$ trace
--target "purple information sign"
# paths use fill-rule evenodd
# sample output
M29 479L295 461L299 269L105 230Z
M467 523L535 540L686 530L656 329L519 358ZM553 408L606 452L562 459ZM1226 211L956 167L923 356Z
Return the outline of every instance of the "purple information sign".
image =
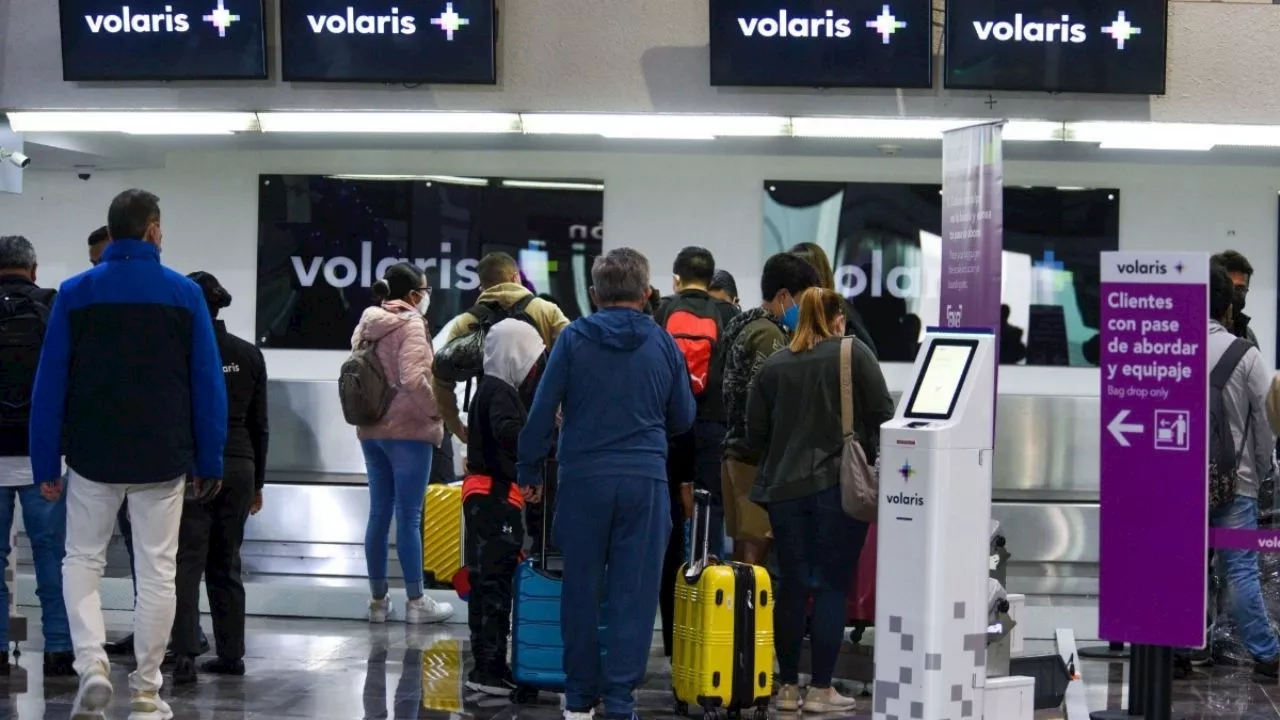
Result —
M940 309L941 325L946 328L999 328L1000 320L1003 232L1003 201L1002 124L993 123L952 130L943 135L943 177Z
M1100 636L1108 641L1161 646L1200 647L1204 642L1207 584L1208 504L1207 492L1208 356L1208 255L1198 253L1102 252L1101 364L1101 479Z

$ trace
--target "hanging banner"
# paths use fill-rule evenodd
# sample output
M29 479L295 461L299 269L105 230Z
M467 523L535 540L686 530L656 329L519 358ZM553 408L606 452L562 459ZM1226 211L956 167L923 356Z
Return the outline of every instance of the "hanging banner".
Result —
M999 329L1000 321L1003 236L1003 199L1002 122L956 129L943 134L942 257L939 317L944 328Z

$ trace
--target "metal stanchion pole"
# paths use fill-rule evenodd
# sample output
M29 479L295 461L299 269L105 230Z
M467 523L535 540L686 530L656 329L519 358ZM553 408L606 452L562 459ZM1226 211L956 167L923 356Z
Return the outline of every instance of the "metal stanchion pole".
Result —
M1147 677L1148 683L1146 690L1146 720L1173 720L1172 707L1172 671L1173 651L1171 647L1157 646L1148 649Z

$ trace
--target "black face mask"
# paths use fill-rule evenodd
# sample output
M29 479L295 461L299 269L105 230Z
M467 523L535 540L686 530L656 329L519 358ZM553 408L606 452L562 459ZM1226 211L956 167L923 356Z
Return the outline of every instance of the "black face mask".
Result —
M1247 297L1247 291L1242 288L1236 287L1233 292L1233 305L1236 312L1238 313L1243 311L1246 305Z

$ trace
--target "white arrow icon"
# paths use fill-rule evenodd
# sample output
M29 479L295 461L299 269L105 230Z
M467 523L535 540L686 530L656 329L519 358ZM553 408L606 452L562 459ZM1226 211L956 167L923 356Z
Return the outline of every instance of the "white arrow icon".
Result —
M1121 410L1108 425L1107 428L1121 447L1130 447L1130 443L1124 433L1142 433L1144 429L1143 425L1128 423L1124 422L1130 414L1130 410Z

